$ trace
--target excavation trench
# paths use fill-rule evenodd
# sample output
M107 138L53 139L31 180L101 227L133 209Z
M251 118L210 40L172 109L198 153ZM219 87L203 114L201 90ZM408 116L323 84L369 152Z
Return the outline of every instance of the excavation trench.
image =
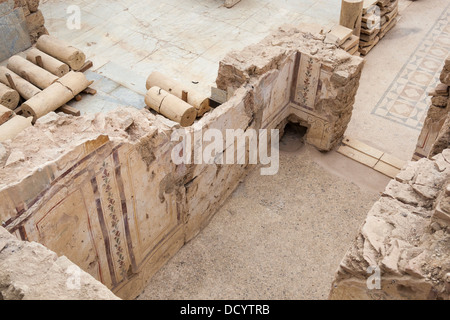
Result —
M77 118L51 113L37 120L36 125L27 129L13 140L4 144L7 156L0 171L0 217L3 227L21 240L35 241L60 255L65 256L121 298L132 299L139 295L156 272L187 243L198 235L210 222L214 215L254 166L246 161L242 164L232 165L201 163L174 163L173 151L180 143L171 137L181 128L178 124L148 111L131 108L119 108L110 113L81 116ZM289 26L242 51L229 54L220 64L217 84L220 89L230 92L230 100L204 115L191 126L182 130L194 145L196 133L214 129L226 137L227 130L241 130L242 136L254 131L279 129L289 122L295 123L306 144L315 150L328 151L338 144L348 124L363 65L363 60L324 43L320 28L313 34ZM223 153L234 153L234 145L224 145ZM288 125L285 140L289 136L292 125Z

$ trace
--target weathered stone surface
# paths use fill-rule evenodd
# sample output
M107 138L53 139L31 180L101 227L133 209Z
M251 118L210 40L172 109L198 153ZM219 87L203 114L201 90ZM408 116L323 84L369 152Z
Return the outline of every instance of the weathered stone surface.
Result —
M330 299L450 299L450 291L446 281L446 276L450 270L450 228L450 196L447 191L450 180L450 164L442 153L433 159L423 159L417 162L411 162L402 171L388 186L382 198L374 205L362 227L360 233L341 263L337 272L330 295ZM373 272L376 268L380 271L379 288L371 287L375 282ZM449 154L449 148L444 153Z
M181 126L163 117L153 115L150 111L131 108L121 108L109 113L76 117L52 113L38 120L35 126L25 130L13 140L5 143L6 149L23 153L24 162L15 161L0 169L0 216L7 230L19 237L26 233L27 240L39 242L58 254L67 257L122 298L135 298L154 273L188 241L197 235L208 223L213 215L254 165L246 158L239 164L206 163L202 161L177 164L173 162L173 154L179 155L189 151L179 151L179 141L171 141L172 134ZM217 81L234 93L228 101L205 115L183 133L191 139L185 145L193 147L201 144L197 139L207 129L214 129L225 137L228 129L241 129L237 137L242 140L252 130L280 128L289 119L308 127L308 141L322 150L329 150L340 138L349 120L363 64L362 60L336 48L326 48L319 28L313 28L318 34L304 33L295 28L282 29L261 44L231 55L222 62ZM236 157L235 143L227 141L215 153L217 160L230 154ZM307 80L308 68L312 68L316 76ZM243 153L249 153L248 143ZM304 79L303 83L294 79Z
M5 60L11 56L30 47L32 43L35 43L39 36L44 34L48 34L48 32L44 25L45 21L43 15L38 9L40 1L38 0L0 0L0 32L3 37L0 41L0 48L4 48L0 52L0 60Z
M430 156L433 156L442 152L447 148L450 147L450 112L449 112L446 119L445 120L444 124L443 124L439 133L431 148L430 152Z
M39 6L40 0L26 0L28 7L29 11L31 12L35 12L37 11Z
M6 149L3 145L3 144L0 143L0 167L4 165L5 164L7 159L8 159L8 154Z
M429 109L422 131L419 137L414 157L415 160L421 157L432 157L450 147L450 100L448 97L448 85L450 85L450 55L446 58L440 79L442 83L437 86L436 94L438 95L432 97L432 105Z
M0 227L0 300L117 300L118 298L107 288L77 266L65 257L59 257L55 254L40 244L33 242L24 242L19 240L6 231L4 228Z
M435 106L444 108L447 107L448 101L448 97L444 96L435 96L434 98L433 96L431 100L433 105Z
M17 163L25 161L25 157L22 151L18 150L13 150L8 158L8 159L6 162L5 167L7 167L11 165L17 164Z

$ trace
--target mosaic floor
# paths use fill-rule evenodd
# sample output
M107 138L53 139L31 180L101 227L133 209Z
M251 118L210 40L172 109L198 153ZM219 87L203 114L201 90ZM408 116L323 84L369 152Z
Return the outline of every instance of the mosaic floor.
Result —
M423 125L431 99L428 95L428 91L439 83L439 76L443 66L443 61L450 50L450 3L445 9L440 17L408 60L371 113L420 131Z

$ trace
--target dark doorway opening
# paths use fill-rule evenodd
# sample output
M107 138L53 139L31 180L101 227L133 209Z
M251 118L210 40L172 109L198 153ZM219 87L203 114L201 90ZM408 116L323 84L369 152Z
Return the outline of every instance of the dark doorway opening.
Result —
M284 128L282 136L280 140L280 151L287 152L295 152L300 150L305 144L305 139L308 129L308 128L297 123L288 122Z

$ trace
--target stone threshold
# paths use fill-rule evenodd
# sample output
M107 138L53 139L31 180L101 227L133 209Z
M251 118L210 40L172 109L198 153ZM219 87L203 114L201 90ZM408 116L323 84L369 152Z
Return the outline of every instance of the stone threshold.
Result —
M406 161L404 161L361 142L353 138L345 137L342 142L342 145L338 148L337 152L351 159L367 166L389 177L394 178L399 173L406 163Z

